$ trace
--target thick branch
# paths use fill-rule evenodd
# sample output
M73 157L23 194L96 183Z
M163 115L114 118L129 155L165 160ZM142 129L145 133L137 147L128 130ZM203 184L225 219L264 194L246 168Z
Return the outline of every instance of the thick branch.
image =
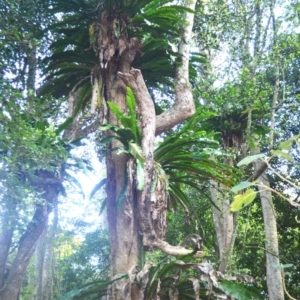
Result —
M185 19L187 22L183 25L181 39L181 43L179 46L178 52L181 59L180 64L176 69L175 84L175 102L173 107L169 110L156 117L156 134L159 134L171 128L190 117L195 113L195 107L192 93L189 81L189 65L190 43L192 34L192 30L194 21L194 13L186 13ZM196 0L187 0L186 7L192 10L195 10Z
M126 86L128 86L132 89L141 112L142 120L142 148L146 158L144 166L144 187L139 196L139 217L140 225L143 235L143 243L146 249L150 250L154 247L159 249L168 254L175 256L187 255L193 253L193 250L189 250L181 246L173 246L158 238L153 226L151 214L151 199L154 164L154 156L153 154L154 150L155 126L155 110L153 102L149 94L141 73L140 70L133 69L128 73L117 73ZM193 256L198 257L202 257L205 255L200 251Z
M176 257L177 256L181 256L190 254L194 252L194 250L190 250L185 248L181 246L173 246L164 241L160 239L157 239L154 243L153 245L154 247L159 249L165 253ZM205 256L203 251L197 251L194 255L194 257L198 258L202 258Z

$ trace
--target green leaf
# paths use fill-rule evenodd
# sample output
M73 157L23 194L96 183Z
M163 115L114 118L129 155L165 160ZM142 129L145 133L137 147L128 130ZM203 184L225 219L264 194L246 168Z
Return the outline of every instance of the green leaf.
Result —
M263 300L264 298L262 295L261 291L252 286L246 286L240 283L233 282L225 280L222 280L219 284L219 288L225 292L227 294L239 300L254 300L252 299L259 300Z
M280 148L283 150L291 150L293 141L293 139L289 139L280 143Z
M293 161L294 159L291 155L283 151L279 150L273 150L271 151L272 155L277 156L278 156L289 161Z
M117 105L111 102L108 102L108 104L113 113L115 114L117 118L126 129L132 129L132 125L131 118L125 115L120 109Z
M136 101L132 90L128 87L126 87L127 91L126 101L129 112L129 117L131 120L131 129L135 136L135 141L138 142L140 138L140 132L136 116L136 110L135 112L136 106Z
M137 185L138 190L142 190L144 186L144 163L139 160L137 160L137 175L138 187Z
M257 194L257 192L252 189L248 189L244 194L235 195L234 200L231 205L231 212L235 212L250 204L255 198Z
M134 141L135 137L133 133L130 129L122 128L119 127L115 125L109 124L107 124L100 127L100 130L104 131L109 130L114 131L112 132L116 133L116 136L111 136L102 138L99 142L101 144L105 144L110 143L113 139L117 139L118 140L123 144L127 151L129 148L129 143L130 141Z
M99 183L97 183L93 189L90 194L89 199L92 199L96 192L102 188L106 183L106 178L102 179Z
M293 264L283 264L285 265L280 265L280 268L283 269L290 268L294 266Z
M265 154L258 154L254 155L246 157L240 161L237 165L238 166L247 165L256 160L260 158L266 157L265 156Z
M143 163L145 160L145 156L141 148L138 144L131 142L129 144L129 153L135 158Z
M245 189L249 187L254 184L253 182L243 181L241 182L237 185L232 188L231 187L231 192L236 193L243 189Z

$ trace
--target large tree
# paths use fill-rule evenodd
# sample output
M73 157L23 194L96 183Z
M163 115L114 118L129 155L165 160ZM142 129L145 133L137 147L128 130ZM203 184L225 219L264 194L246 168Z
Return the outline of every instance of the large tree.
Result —
M164 230L154 226L151 206L157 196L168 200L163 194L167 190L153 191L155 165L153 152L155 135L163 133L193 115L195 109L189 81L189 57L195 5L197 1L187 1L181 6L173 6L170 1L105 1L94 8L93 15L86 19L89 12L86 3L81 1L82 12L67 15L60 24L64 39L53 45L58 51L69 43L85 52L87 58L82 72L76 72L78 77L74 79L72 68L78 68L75 61L70 62L77 53L71 50L53 55L51 67L57 68L55 74L62 84L71 87L64 89L65 94L69 92L69 118L63 125L70 131L76 132L70 141L95 129L102 123L107 123L111 126L121 126L116 110L122 113L132 109L126 105L127 87L133 92L137 107L133 113L137 115L139 137L133 141L141 148L143 159L142 166L144 179L137 179L136 161L127 153L120 154L113 150L120 147L120 141L112 141L108 147L110 151L106 158L107 176L106 180L107 212L111 245L111 277L126 272L135 265L140 265L144 249L150 250L155 247L172 255L181 255L193 252L180 246L171 246L163 240ZM156 116L154 102L151 98L141 71L133 68L139 64L149 75L149 81L155 77L162 78L162 82L169 82L173 76L175 99L172 108ZM167 51L172 51L165 39L173 38L179 34L178 51L174 54L176 61L173 67ZM66 9L78 9L76 0L58 4L53 8L67 13ZM86 39L88 25L90 42L84 50L79 43L78 33ZM114 299L121 298L120 291L113 290L110 296ZM78 27L78 20L87 26L83 30ZM87 110L81 118L78 113L79 109ZM86 87L90 80L90 75L92 79L92 89ZM143 186L138 189L137 180L143 181ZM154 58L152 52L145 48L157 49ZM78 39L69 41L74 32ZM163 62L167 69L163 70L159 64ZM63 69L69 61L71 67ZM138 299L139 295L135 294L132 299ZM156 57L160 51L163 57ZM128 174L133 174L130 180ZM167 207L166 201L162 206Z

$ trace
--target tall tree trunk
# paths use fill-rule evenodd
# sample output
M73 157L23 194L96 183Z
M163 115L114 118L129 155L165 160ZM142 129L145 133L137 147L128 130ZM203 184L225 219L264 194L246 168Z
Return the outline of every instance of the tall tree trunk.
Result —
M127 167L128 157L126 154L119 154L115 152L111 152L106 158L107 176L106 182L107 204L107 215L109 228L111 249L111 279L118 274L127 273L132 266L139 264L141 245L141 239L137 215L137 199L133 195L129 195L124 191L125 183L125 171ZM108 99L118 106L122 111L126 110L125 102L126 92L126 87L122 81L117 75L117 72L129 73L131 66L130 52L125 50L121 56L119 65L114 62L109 62L106 72L107 88L107 92L106 99ZM111 295L112 299L121 299L121 292L116 284L111 289ZM117 120L114 114L108 111L107 121L111 124L117 124ZM113 148L120 146L118 142L113 142L111 146ZM123 200L120 200L122 193L125 193Z
M42 299L43 281L43 269L45 252L46 246L46 241L47 233L48 221L45 227L45 228L39 238L36 245L35 252L35 276L36 280L35 285L35 296L37 300L38 300Z
M266 260L268 295L270 300L283 300L284 298L283 278L280 270L279 251L277 231L276 214L271 191L263 187L259 186L259 191L261 200L264 222L266 242ZM279 70L279 62L277 44L277 25L274 12L274 0L270 1L270 14L272 22L273 38L273 47L275 62L275 82L271 107L271 112L269 144L270 149L273 149L275 122L275 115L276 107L278 102L279 86L280 73ZM267 187L271 187L266 173L264 172L258 179L259 183L260 183ZM256 171L262 168L264 164L262 160L257 160L254 164L254 169Z
M272 195L271 191L259 185L259 190L261 201L263 214L265 233L266 241L265 245L266 249L266 269L267 277L268 295L270 300L284 300L284 293L282 277L280 266L279 256L278 239L277 231L276 214L275 208L273 202ZM258 182L268 187L270 186L269 181L265 172L258 178ZM254 164L255 170L259 170L262 167L263 161L257 160Z

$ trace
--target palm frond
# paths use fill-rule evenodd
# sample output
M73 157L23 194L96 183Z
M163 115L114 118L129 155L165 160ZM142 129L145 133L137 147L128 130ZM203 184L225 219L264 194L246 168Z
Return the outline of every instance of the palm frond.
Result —
M213 135L207 133L199 127L198 123L210 115L198 115L199 110L194 117L189 120L183 128L176 133L167 137L154 151L154 160L159 164L166 174L168 179L170 200L168 205L177 206L174 201L176 198L180 204L188 205L188 198L185 192L187 187L191 188L197 191L201 191L201 186L212 179L225 185L231 185L235 178L235 170L228 166L210 159L210 153L209 149L218 149L218 142L213 139Z
M52 13L61 14L62 18L50 28L57 38L51 47L52 55L46 59L49 63L46 72L48 73L47 82L51 80L52 84L46 84L46 88L40 90L44 93L51 90L58 97L68 94L77 83L85 77L89 76L93 67L100 64L98 56L93 50L98 51L96 43L92 41L89 32L89 27L100 26L102 12L107 9L114 20L124 20L118 23L119 28L113 33L117 39L120 33L129 37L138 37L143 45L143 54L133 62L133 67L140 68L149 87L159 87L158 82L170 86L174 85L171 79L175 76L175 60L179 61L177 51L174 51L167 41L171 40L176 41L180 33L183 13L188 10L183 6L175 5L169 0L157 1L103 1L99 3L95 1L74 0L62 1L56 0L53 4ZM195 72L196 65L192 64L191 73ZM200 59L192 60L200 63Z
M78 289L73 290L65 294L59 298L57 299L60 300L75 300L98 299L108 294L107 293L107 292L109 285L113 284L115 281L123 279L127 277L129 275L125 274L127 275L120 275L117 279L113 280L100 280L89 283L86 284Z
M106 178L102 179L99 183L96 184L90 194L89 199L92 199L98 190L99 191L106 183Z

